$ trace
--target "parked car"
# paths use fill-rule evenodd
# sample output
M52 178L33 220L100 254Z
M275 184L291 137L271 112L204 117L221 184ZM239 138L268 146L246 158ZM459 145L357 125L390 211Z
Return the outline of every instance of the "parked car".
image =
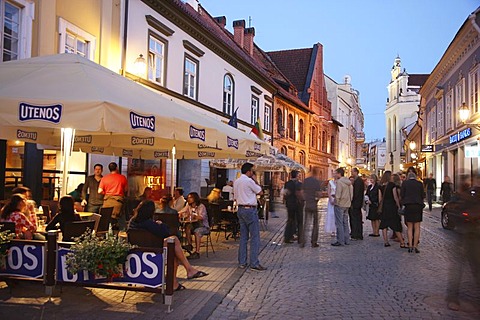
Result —
M452 230L458 227L477 228L480 224L480 188L477 187L470 190L469 194L461 195L454 195L451 200L443 205L441 216L441 224L444 229Z

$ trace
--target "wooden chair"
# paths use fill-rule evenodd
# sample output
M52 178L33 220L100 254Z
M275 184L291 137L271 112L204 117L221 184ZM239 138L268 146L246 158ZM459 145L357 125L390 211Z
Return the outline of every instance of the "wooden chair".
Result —
M111 216L113 211L113 207L102 207L99 212L100 216L101 216L98 224L96 234L99 235L104 235L108 232L110 223L111 223Z
M94 230L95 221L91 220L87 221L77 221L65 223L62 241L72 241L73 238L78 237L84 234L89 228L90 232Z
M142 248L153 248L157 249L159 248L163 248L163 239L157 236L146 230L142 229L137 229L133 228L127 230L127 237L129 244L136 245Z
M8 231L12 233L15 233L15 223L13 222L0 222L0 232L4 231Z

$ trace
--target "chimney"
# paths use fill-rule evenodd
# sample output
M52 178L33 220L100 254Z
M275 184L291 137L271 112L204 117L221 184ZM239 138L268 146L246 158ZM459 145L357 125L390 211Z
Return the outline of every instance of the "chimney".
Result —
M250 28L246 28L244 32L245 33L244 38L244 46L245 50L249 53L250 56L253 56L254 45L254 41L255 31L254 27L248 27Z
M239 46L243 48L244 46L244 36L245 24L245 20L235 20L237 21L233 21L234 35L234 40Z
M224 16L218 16L220 17L215 17L214 19L218 25L219 24L222 28L225 28L226 24L226 17Z

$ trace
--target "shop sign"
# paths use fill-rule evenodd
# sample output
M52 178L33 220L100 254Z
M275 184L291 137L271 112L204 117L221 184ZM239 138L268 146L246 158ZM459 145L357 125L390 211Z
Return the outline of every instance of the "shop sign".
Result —
M136 284L154 288L160 287L164 281L164 261L162 253L150 252L145 252L137 250L130 252L123 267L123 273L120 277L111 279L114 282ZM71 251L66 248L59 248L58 252L57 267L57 281L64 282L87 283L98 283L105 282L107 278L95 276L94 274L84 271L73 275L67 271L66 264L66 255Z
M131 111L130 114L130 120L131 128L134 129L145 129L154 132L155 130L155 116L147 116L141 115Z
M468 158L476 158L480 157L480 149L477 143L472 145L466 145L465 148L465 157Z
M0 275L16 276L20 277L37 278L44 277L45 254L44 245L42 244L16 243L14 241L8 250L8 255L5 262L7 267L3 270L0 270Z
M459 142L470 137L472 135L472 131L471 128L467 128L463 130L458 132L455 134L450 136L450 144L454 144Z
M421 152L434 152L434 145L422 145L421 148Z
M22 121L37 120L41 120L51 122L57 124L59 123L62 115L62 105L58 104L49 106L38 106L25 103L20 103L19 108L19 120Z

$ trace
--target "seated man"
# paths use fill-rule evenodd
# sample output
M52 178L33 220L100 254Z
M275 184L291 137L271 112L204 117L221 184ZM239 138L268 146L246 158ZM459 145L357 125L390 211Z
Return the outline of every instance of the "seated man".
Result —
M187 240L190 248L192 247L192 241L191 236L193 232L195 239L195 252L191 253L188 258L196 259L200 258L200 249L201 237L209 233L210 229L206 207L200 202L200 198L197 192L191 192L187 197L187 206L179 212L180 218L187 220L185 227L185 231ZM192 222L188 222L189 219Z

